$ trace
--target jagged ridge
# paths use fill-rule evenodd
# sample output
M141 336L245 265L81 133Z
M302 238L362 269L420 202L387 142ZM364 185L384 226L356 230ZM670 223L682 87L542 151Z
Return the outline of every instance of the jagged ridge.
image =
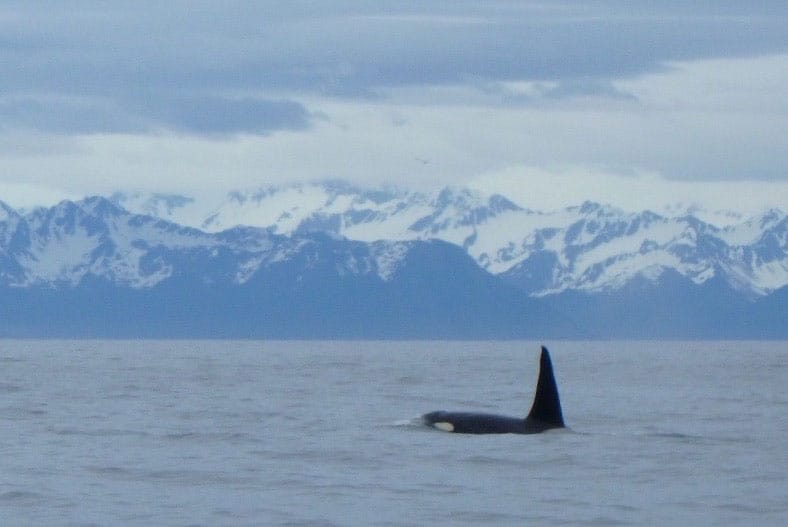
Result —
M253 225L286 235L318 231L340 235L357 241L440 239L464 248L483 268L516 284L535 297L571 291L602 292L619 290L633 280L644 278L654 281L669 269L699 285L715 277L749 298L761 297L788 285L788 220L785 213L776 209L732 225L716 226L684 211L666 215L647 211L632 213L590 202L563 210L542 212L522 208L502 195L487 196L464 188L449 188L433 193L411 192L395 189L363 190L341 182L325 182L232 192L222 204L214 204L200 212L195 204L170 211L168 216L210 230L219 230L240 224ZM125 199L131 209L140 200Z

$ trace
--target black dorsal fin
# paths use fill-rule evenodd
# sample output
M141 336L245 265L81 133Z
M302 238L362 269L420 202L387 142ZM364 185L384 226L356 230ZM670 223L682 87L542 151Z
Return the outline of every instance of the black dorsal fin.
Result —
M533 404L527 418L535 420L557 427L564 427L562 411L557 386L554 375L551 360L547 348L542 346L541 351L539 376L534 399Z

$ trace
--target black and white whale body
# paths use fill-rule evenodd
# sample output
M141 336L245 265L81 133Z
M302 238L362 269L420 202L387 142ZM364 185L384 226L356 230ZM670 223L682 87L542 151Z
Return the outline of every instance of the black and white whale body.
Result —
M422 420L426 425L448 432L472 434L491 434L498 433L531 434L543 432L550 429L563 428L564 424L558 391L548 350L543 345L541 351L539 376L533 403L530 411L527 417L521 418L479 413L435 411L422 416Z

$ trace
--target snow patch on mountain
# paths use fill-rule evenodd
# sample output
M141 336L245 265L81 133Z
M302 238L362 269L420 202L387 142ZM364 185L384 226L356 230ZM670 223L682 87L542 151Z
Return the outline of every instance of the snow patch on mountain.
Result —
M90 269L92 261L91 254L96 248L99 243L95 236L89 236L82 230L66 238L56 235L49 239L38 239L30 248L30 252L20 259L20 263L29 270L30 274L35 277L34 281L78 283L81 279Z
M276 226L276 232L283 234L291 234L305 217L314 210L326 204L328 198L327 193L318 187L298 185L286 188L281 190L275 189L260 190L253 193L233 192L229 194L227 201L201 223L200 228L210 232L216 232L240 225L269 226ZM266 207L263 203L270 203L270 199L275 199L276 207Z
M378 276L385 281L389 281L396 273L409 250L409 244L403 242L395 243L379 242L372 243L371 249L372 255L375 260Z
M786 214L778 209L770 209L760 216L746 219L746 221L733 225L726 226L720 233L719 237L731 246L744 246L754 244L760 239L764 232L776 226L786 218Z
M265 259L264 255L256 255L246 260L241 262L236 273L233 281L237 284L244 284L257 272Z
M788 261L784 259L764 263L761 265L753 266L753 271L751 277L751 281L760 285L760 293L767 294L780 288L786 285L786 275L788 275Z
M576 289L596 292L620 289L636 276L640 276L653 280L659 277L665 268L678 268L681 262L677 257L664 251L644 253L632 253L612 258L607 261L595 263L587 267L578 281L582 285Z

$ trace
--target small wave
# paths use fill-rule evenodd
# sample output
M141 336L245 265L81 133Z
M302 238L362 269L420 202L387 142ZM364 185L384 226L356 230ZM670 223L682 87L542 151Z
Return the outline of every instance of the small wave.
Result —
M403 419L397 420L390 424L390 426L395 427L401 427L405 428L416 427L423 427L424 423L422 416L412 417L413 418Z
M675 432L659 432L655 433L650 433L646 435L652 437L684 440L688 440L705 439L701 436L695 436L687 434Z
M161 436L164 440L171 441L193 442L214 441L228 442L232 444L243 443L247 444L252 443L260 443L264 440L248 432L217 432L195 431L182 431L180 432L169 432Z
M89 472L100 475L120 477L118 476L126 476L130 475L130 471L124 468L115 466L89 466L85 468Z
M188 485L230 485L249 484L255 482L254 478L219 472L204 471L198 470L184 470L175 469L169 470L142 471L134 475L136 480L142 481L165 482L175 482Z
M687 444L708 444L731 443L748 443L754 439L747 437L743 437L707 436L688 434L677 432L653 432L644 434L647 437L662 439L671 440Z
M504 458L491 456L487 455L474 455L467 458L466 457L466 461L473 464L488 465L511 464L511 459Z
M144 431L117 429L99 429L87 430L71 428L58 428L50 427L47 431L59 436L77 436L100 437L125 436L148 437L150 434Z
M3 356L5 357L0 357L0 363L20 363L25 361L25 359L23 359L15 357Z
M199 439L203 436L196 432L176 432L174 433L169 433L164 435L164 438L168 440L192 440Z
M758 506L754 506L750 504L738 503L726 503L715 506L716 508L723 511L727 511L737 513L743 513L755 515L760 514L766 512L763 507ZM778 512L781 510L776 508L772 512Z
M42 495L34 492L21 490L12 490L0 494L0 503L8 504L38 503L46 498Z
M613 518L609 516L598 516L584 522L586 525L593 526L601 526L620 525L624 525L628 523L625 521Z
M447 517L453 520L458 520L464 522L471 522L480 525L508 523L520 523L527 524L526 518L519 516L500 512L468 510L456 510L448 513Z

